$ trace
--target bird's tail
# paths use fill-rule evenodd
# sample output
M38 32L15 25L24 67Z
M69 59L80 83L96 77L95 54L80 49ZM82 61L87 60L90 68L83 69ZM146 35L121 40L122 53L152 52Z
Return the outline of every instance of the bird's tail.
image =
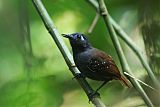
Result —
M128 80L123 76L122 76L118 79L124 83L122 84L124 84L128 87L129 87L130 89L131 85L129 82L129 80Z

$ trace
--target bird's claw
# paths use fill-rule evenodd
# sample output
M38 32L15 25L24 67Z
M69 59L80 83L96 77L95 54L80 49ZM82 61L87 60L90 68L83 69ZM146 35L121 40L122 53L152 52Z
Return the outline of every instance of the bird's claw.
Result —
M76 73L74 77L71 79L74 80L76 78L84 78L84 76L80 73Z
M91 102L94 97L100 97L100 94L96 91L94 91L88 94L89 102L90 104L90 100Z

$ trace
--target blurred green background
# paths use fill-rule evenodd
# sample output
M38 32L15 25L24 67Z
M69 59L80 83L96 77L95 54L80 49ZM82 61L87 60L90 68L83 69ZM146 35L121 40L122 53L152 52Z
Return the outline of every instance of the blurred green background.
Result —
M83 90L75 80L72 80L73 77L66 64L60 52L43 24L32 3L31 0L26 1L16 0L0 0L0 107L92 107L93 105L88 103L88 99ZM60 33L69 33L80 32L86 34L93 45L111 55L121 69L118 58L104 23L102 18L100 18L92 33L88 34L87 32L93 20L96 13L93 7L85 0L42 0L55 25ZM159 56L160 48L160 39L158 39L160 33L160 25L158 9L156 6L160 7L159 0L149 0L148 6L150 5L152 9L147 10L148 8L145 0L140 1L124 0L106 0L109 12L111 15L129 35L133 40L144 52L142 54L146 55L145 50L145 46L141 32L142 21L145 17L145 11L149 11L148 14L152 14L153 19L150 21L158 20L158 27L153 33L158 36L154 36L157 40L158 54ZM111 81L100 90L102 100L109 107L146 107L145 103L134 88L129 89L125 87L118 81ZM147 74L141 65L138 59L123 41L120 39L122 45L129 64L135 76L149 84L151 84ZM154 103L158 107L160 101L154 95L154 91L153 94L149 88L144 88ZM88 80L92 87L95 89L99 86L100 82ZM65 42L71 51L71 49L68 40L64 39ZM160 63L160 57L156 57L158 64ZM159 76L159 66L155 75Z

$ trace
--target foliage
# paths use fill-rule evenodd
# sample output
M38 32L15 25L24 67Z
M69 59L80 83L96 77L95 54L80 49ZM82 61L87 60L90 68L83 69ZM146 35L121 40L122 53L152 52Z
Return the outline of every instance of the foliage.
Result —
M72 76L67 67L60 53L49 34L45 28L35 10L30 0L27 4L29 11L30 31L33 54L31 56L24 50L26 42L21 34L21 31L19 19L19 7L20 5L19 0L15 0L11 2L10 0L0 0L0 30L1 34L0 45L0 107L60 107L91 107L92 105L88 103L87 98L82 90L76 82L72 80ZM57 28L61 33L66 33L81 32L87 34L87 31L95 15L95 10L84 0L43 0L43 4L44 3L49 13L54 21ZM138 45L143 48L144 46L142 42L142 38L137 31L138 19L137 20L138 10L138 1L126 0L122 0L117 2L117 0L111 0L106 2L109 8L108 9L115 20L120 23L125 30ZM120 84L121 83L115 81L110 82L100 91L102 99L109 107L121 107L140 106L145 106L143 100L139 97L137 92L133 89L127 89ZM92 33L93 34L88 34L89 39L94 46L111 54L118 64L118 59L115 50L107 32L104 24L102 19L100 19L97 24ZM136 57L131 53L127 47L123 43L123 48L131 66L137 78L144 79L148 77L146 73L142 67L139 63ZM101 83L89 80L90 84L95 88ZM65 40L67 45L69 46L68 40ZM106 33L108 37L106 39ZM145 90L151 91L147 89Z

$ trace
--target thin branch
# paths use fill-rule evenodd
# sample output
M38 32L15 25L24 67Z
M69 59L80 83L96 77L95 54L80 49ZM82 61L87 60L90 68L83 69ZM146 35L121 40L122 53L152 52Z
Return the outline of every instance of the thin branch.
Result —
M149 65L145 59L140 48L131 40L127 34L116 22L117 21L113 21L115 20L109 15L110 22L111 22L115 30L118 35L119 36L120 36L123 41L124 39L125 44L126 42L127 44L133 51L137 56L139 59L143 67L144 67L148 74L151 79L155 85L156 86L157 86L159 90L160 88L160 84L154 74ZM99 12L99 7L98 3L94 0L87 0L87 2L88 2L95 8L96 12Z
M99 19L99 15L100 17L99 12L96 12L96 16L95 16L93 21L92 22L92 23L88 30L88 33L91 34L97 23Z
M139 59L143 67L144 67L148 74L150 78L158 89L160 89L160 84L155 76L148 63L147 62L146 58L144 57L142 53L144 53L139 48L129 37L121 28L122 27L118 26L117 22L116 24L115 22L111 17L110 19L111 21L114 26L114 28L116 32L125 42L126 44L127 42L127 44L133 51L137 56Z
M101 14L103 17L105 23L107 27L112 41L116 50L121 64L123 71L123 72L127 72L131 74L132 74L132 73L129 67L125 57L123 51L121 47L117 36L113 26L112 27L112 23L110 21L109 15L108 11L104 2L104 0L97 0L99 5L99 9ZM150 100L141 86L138 82L138 81L134 79L130 79L132 84L133 84L144 100L146 104L150 107L153 107L153 105L151 101Z
M140 83L146 86L147 87L148 87L154 91L158 93L159 93L159 91L146 83L138 79L132 75L126 72L124 72L125 75L130 77L131 78L132 78L136 80Z
M32 0L33 3L43 22L46 28L51 35L56 44L64 58L66 63L68 66L73 75L75 76L80 74L80 72L77 68L74 63L73 58L71 54L65 44L60 34L56 28L50 17L42 3L41 0ZM84 78L80 78L76 77L76 79L79 83L89 98L89 96L92 92L93 94L93 90L88 83ZM93 95L95 96L91 98L93 99L90 99L93 104L97 107L106 107L100 99L99 97L101 96L97 95Z

